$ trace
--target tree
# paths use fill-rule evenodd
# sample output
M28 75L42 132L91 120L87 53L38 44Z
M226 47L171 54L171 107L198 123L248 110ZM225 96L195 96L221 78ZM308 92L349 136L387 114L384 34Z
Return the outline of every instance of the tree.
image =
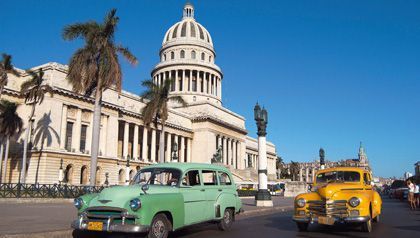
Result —
M117 54L120 54L126 58L130 64L137 64L137 59L128 49L120 45L115 44L114 36L119 19L116 15L116 9L112 9L106 16L103 23L98 23L94 21L90 21L85 23L77 23L64 27L62 36L66 40L74 40L79 38L85 41L84 47L77 50L72 56L70 60L67 78L72 85L75 92L84 94L89 97L93 92L95 99L93 119L91 156L90 183L91 187L95 185L96 177L97 160L99 148L99 139L101 116L101 104L103 91L113 86L119 92L121 91L122 79L121 69Z
M1 98L4 87L6 86L8 81L8 77L7 74L10 73L16 76L20 76L19 75L18 71L16 71L12 64L12 56L7 54L2 54L2 61L0 61L0 98Z
M276 167L277 173L279 178L281 178L281 174L283 170L284 166L284 163L282 157L278 156L276 162Z
M21 132L23 124L22 120L19 116L16 111L18 106L18 104L4 100L0 100L0 135L3 135L6 139L5 152L4 161L1 179L2 182L5 182L6 177L7 165L8 156L10 143L10 138L17 134ZM0 172L1 170L1 158L0 156Z
M296 178L299 174L299 166L300 166L298 162L295 162L291 161L290 166L290 172L292 179L292 181L296 181Z
M26 132L25 130L24 144L20 181L21 183L25 183L26 175L27 156L29 135L32 128L33 118L37 104L41 104L43 102L45 94L49 93L51 97L53 95L53 91L52 87L45 83L44 74L42 68L37 72L30 70L25 71L32 77L21 85L21 92L20 90L21 95L25 97L25 104L32 106L30 114L28 118Z
M157 130L158 121L161 125L161 132L159 140L159 161L160 163L164 162L164 145L165 125L168 118L168 102L171 101L181 104L182 106L186 106L186 102L184 100L181 96L169 96L172 84L175 82L174 79L165 79L162 84L157 84L151 80L146 80L141 83L146 89L141 95L142 100L146 99L148 101L145 106L142 110L143 120L148 129L153 121Z

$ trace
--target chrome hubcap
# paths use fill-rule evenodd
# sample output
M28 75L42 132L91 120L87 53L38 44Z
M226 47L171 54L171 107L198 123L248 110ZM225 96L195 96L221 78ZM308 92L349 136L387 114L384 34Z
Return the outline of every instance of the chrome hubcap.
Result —
M157 237L163 237L163 236L165 232L165 226L163 222L164 221L159 220L155 222L153 226L153 234Z
M227 211L225 211L224 218L226 224L229 224L231 220L230 213Z

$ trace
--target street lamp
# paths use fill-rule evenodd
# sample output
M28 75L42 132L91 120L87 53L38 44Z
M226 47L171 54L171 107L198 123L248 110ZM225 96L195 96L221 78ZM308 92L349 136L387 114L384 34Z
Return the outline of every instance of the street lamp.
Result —
M268 114L265 108L261 108L257 103L254 108L254 118L256 122L258 130L257 134L258 136L258 152L259 156L258 163L258 190L255 196L256 206L268 207L272 207L273 203L271 199L271 195L268 191L267 182L268 178L267 163L266 140L266 133L267 135L266 129L268 122Z
M60 186L63 181L63 174L64 176L63 169L63 159L60 160L59 176L59 182Z
M178 145L176 142L172 144L172 161L174 162L178 162L178 157L177 153L178 149Z
M127 156L126 169L126 179L125 184L128 185L129 185L130 179L130 173L129 175L130 171L130 158L131 157Z

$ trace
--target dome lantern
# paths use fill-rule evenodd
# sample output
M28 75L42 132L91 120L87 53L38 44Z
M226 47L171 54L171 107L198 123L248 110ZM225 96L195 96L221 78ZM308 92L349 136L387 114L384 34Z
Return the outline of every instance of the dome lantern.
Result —
M184 7L183 12L183 19L188 18L194 18L194 8L192 4L188 2L187 2Z

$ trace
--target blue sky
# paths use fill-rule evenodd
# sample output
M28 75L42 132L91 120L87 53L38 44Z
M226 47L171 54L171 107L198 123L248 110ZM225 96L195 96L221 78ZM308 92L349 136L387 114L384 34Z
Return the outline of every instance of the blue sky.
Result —
M389 1L385 0L371 1L322 0L316 1L243 0L215 1L194 0L196 20L206 27L212 35L217 55L216 62L224 71L223 90L223 102L225 106L247 118L246 123L250 136L257 136L252 114L256 100L265 106L269 113L268 138L276 144L278 153L287 161L306 161L315 159L321 146L325 149L327 159L334 160L357 157L359 141L363 141L375 174L379 176L401 176L406 171L413 172L413 164L420 159L420 1ZM158 61L158 53L165 31L181 18L184 0L111 1L15 0L11 1L0 1L0 52L12 53L15 66L23 69L53 61L66 64L74 50L81 46L82 41L66 42L61 38L62 28L68 24L90 20L101 20L107 11L115 7L120 20L116 41L128 46L141 62L137 67L132 67L123 61L124 89L136 93L141 93L140 81L150 77L150 71Z

